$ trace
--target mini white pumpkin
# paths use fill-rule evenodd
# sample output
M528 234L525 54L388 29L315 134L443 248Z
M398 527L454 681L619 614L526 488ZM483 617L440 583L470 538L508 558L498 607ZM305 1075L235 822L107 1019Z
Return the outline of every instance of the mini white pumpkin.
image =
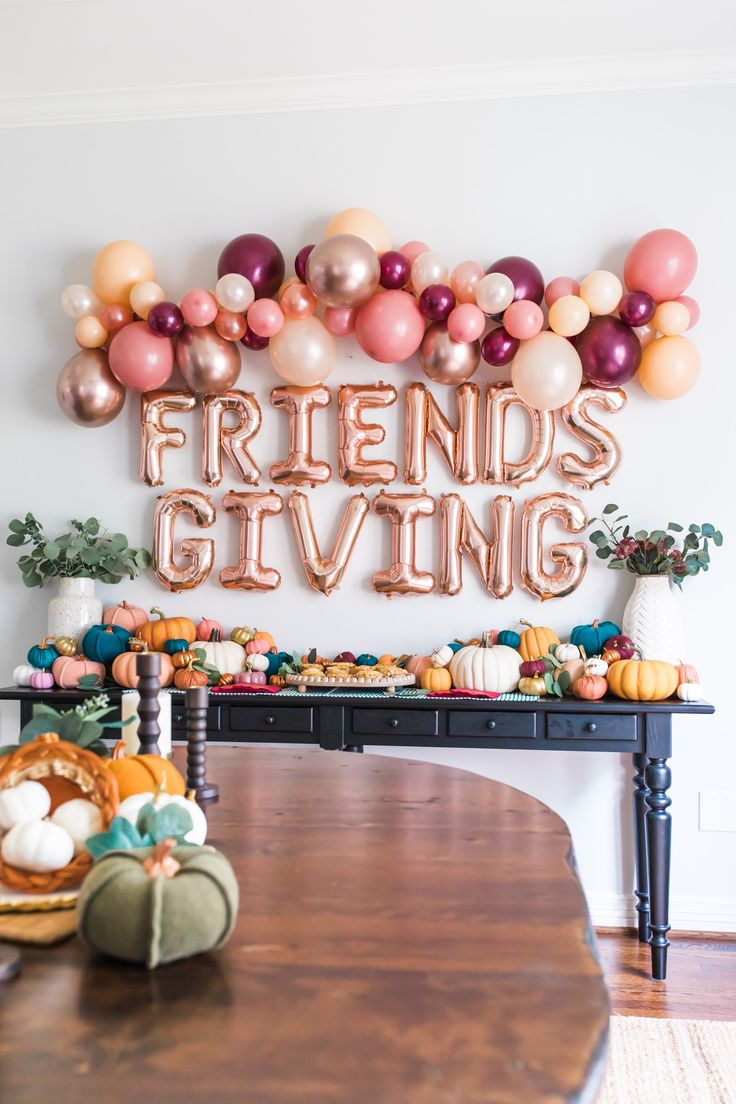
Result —
M59 805L51 817L51 822L64 828L73 838L75 855L86 849L86 840L91 836L103 831L103 821L101 811L97 805L83 797L70 800Z
M249 671L268 671L270 664L267 656L259 653L254 653L246 655L246 666Z
M554 651L554 657L561 663L580 658L581 655L579 646L568 642L558 644Z
M26 687L30 686L30 682L31 676L39 670L30 664L27 663L16 666L13 672L13 682L18 687Z
M685 702L696 702L703 699L702 687L700 683L694 682L683 682L678 685L676 692L679 699Z
M7 830L18 824L34 820L41 820L48 814L51 802L49 793L43 785L37 781L27 780L18 783L17 785L0 790L0 829Z
M585 662L585 667L584 674L591 675L605 677L608 670L608 663L600 657L597 656L588 658Z
M74 857L74 842L70 834L62 827L49 821L40 819L20 823L11 828L3 838L1 850L3 860L7 863L26 871L42 873L58 870L66 866Z
M449 645L445 645L432 652L431 656L432 662L434 666L443 668L448 667L451 662L455 652Z
M204 643L196 643L193 648L204 651L206 662L214 667L222 673L230 673L234 674L242 672L245 668L246 653L243 646L233 641L208 641Z
M192 828L185 836L186 842L198 845L204 844L207 833L207 822L204 812L196 803L183 796L161 793L157 795L148 792L133 794L123 800L118 807L117 815L123 817L135 827L141 809L147 804L153 804L154 808L158 810L169 804L179 805L188 811L192 819Z
M516 650L504 645L489 646L485 645L476 646L470 645L455 653L450 663L450 673L455 687L501 693L513 691L517 688L520 675L521 656Z

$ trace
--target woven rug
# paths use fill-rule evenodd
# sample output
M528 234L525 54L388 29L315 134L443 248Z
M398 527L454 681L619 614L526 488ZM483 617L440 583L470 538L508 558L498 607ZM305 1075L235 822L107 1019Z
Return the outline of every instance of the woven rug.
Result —
M736 1022L652 1019L635 1017L613 1017L611 1021L608 1070L596 1104L736 1104Z

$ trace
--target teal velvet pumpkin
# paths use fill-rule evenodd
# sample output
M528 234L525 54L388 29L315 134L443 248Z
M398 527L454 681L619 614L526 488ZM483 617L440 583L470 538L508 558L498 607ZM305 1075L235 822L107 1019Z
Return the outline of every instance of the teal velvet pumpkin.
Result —
M590 624L576 626L572 631L570 638L571 643L583 648L587 656L591 657L601 653L604 644L610 637L618 635L621 630L615 623L608 621L600 621L596 619Z
M497 643L503 645L516 649L520 648L521 638L519 634L512 630L503 630L498 634Z
M465 645L457 641L452 641L447 646L455 653L459 652Z
M27 653L27 660L33 667L43 670L49 670L52 666L53 662L59 657L59 653L51 644L47 643L47 638L43 638L40 644L32 646Z
M179 652L186 650L190 647L189 643L186 639L180 638L175 638L166 641L163 646L163 651L169 655L173 655Z
M106 664L111 662L128 649L128 644L130 637L130 631L120 626L99 624L91 626L85 635L82 642L82 651L86 657L96 662Z
M366 653L362 653L356 658L356 666L375 666L378 661L377 657Z
M281 651L274 654L269 652L265 657L268 662L268 667L265 673L268 678L278 673L283 664L291 661L291 657L290 653Z

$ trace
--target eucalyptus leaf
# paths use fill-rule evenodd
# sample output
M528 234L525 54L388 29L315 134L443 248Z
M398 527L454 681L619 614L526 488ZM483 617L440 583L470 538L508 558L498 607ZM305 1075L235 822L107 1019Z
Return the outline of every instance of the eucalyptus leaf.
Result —
M619 507L617 504L609 504L604 507L603 512L604 515L609 515L618 511Z

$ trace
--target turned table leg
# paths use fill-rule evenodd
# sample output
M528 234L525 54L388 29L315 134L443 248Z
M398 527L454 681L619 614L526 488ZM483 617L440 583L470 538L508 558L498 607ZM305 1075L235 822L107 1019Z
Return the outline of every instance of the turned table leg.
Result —
M636 887L634 892L637 899L636 908L638 916L638 933L640 942L648 943L650 936L649 926L650 922L649 887L649 880L646 829L646 818L647 810L646 799L650 792L645 780L645 769L649 760L645 754L635 753L632 758L636 773L633 777L634 786L633 805L635 840Z
M652 961L652 975L655 980L666 979L667 949L670 944L667 936L670 926L668 920L671 842L671 817L669 811L671 800L667 792L671 783L671 772L666 758L651 757L645 768L645 782L649 789L645 799L648 809L646 816L646 833L648 856L649 884L651 897L650 938Z

